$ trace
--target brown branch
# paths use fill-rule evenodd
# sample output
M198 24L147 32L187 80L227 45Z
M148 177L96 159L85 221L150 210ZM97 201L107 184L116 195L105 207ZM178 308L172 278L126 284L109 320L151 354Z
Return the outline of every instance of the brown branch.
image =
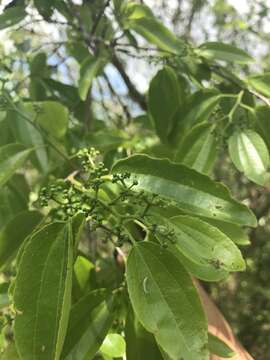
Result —
M130 79L125 70L123 65L116 55L114 55L112 59L112 62L120 74L124 81L129 91L129 94L132 99L137 103L138 103L143 110L147 110L147 106L145 97L137 90L135 86Z

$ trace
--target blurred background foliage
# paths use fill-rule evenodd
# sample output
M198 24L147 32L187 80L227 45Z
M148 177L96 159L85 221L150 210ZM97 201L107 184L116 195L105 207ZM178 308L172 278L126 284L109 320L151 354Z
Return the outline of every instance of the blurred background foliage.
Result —
M135 144L138 150L145 146L143 134L147 133L148 119L141 116L145 107L145 93L160 61L145 44L142 39L135 39L131 33L126 34L135 46L131 48L121 40L112 42L118 30L115 24L111 20L113 16L111 6L104 1L96 0L75 1L68 1L68 10L61 5L66 2L56 1L58 11L52 15L49 6L41 10L42 16L30 6L27 10L27 17L14 27L6 29L0 33L0 83L11 92L15 91L18 96L23 99L28 97L27 89L30 88L32 99L38 101L48 98L57 99L59 90L66 96L60 100L76 115L72 119L72 131L68 131L67 140L72 149L89 144L106 150L105 162L110 163L112 158L117 158L117 151L127 152L130 144ZM261 188L251 183L235 170L224 154L219 160L215 168L216 179L222 179L239 199L246 201L260 220L258 228L250 232L251 245L242 248L248 266L245 273L231 275L227 281L211 285L207 284L207 289L226 317L243 344L256 360L265 360L270 358L270 270L270 218L269 214L270 196L270 188ZM257 60L252 66L254 71L270 72L270 1L262 0L142 0L138 2L147 4L160 19L179 36L183 37L197 45L206 41L212 40L230 43L248 51ZM106 39L106 44L112 51L113 55L110 64L106 66L104 72L93 85L91 93L86 95L85 106L81 106L81 101L73 86L78 80L81 61L88 51L78 34L87 37L93 23L105 5L105 15L99 23L94 42L88 45L95 47L101 37ZM1 195L0 210L0 219L8 219L8 210L14 207L23 208L28 188L19 174L10 185L21 190L20 202L11 199L6 188ZM5 118L0 113L1 130L0 135L1 145L9 142L9 138L13 136ZM48 156L40 150L38 160L41 165L41 172L54 162L59 160L56 153L48 166ZM7 7L17 6L21 0L1 1L0 11ZM35 171L31 171L26 175L29 182L34 186L38 175ZM110 132L103 133L104 123L110 128ZM37 199L34 191L30 197L33 202ZM134 130L137 122L142 124L141 128ZM140 46L140 53L133 49ZM131 118L135 118L135 123L130 122ZM241 71L245 73L245 67L241 67ZM61 140L56 146L61 148ZM120 146L116 152L115 145ZM97 130L93 136L93 129Z

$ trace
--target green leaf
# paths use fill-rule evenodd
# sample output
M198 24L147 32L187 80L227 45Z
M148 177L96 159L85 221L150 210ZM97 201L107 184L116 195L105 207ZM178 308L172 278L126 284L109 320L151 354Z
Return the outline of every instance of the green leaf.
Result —
M270 120L269 122L270 116L270 110L269 106L263 105L256 107L256 123L255 128L256 130L263 139L268 147L268 151L270 151Z
M6 264L9 261L13 258L26 237L31 234L31 233L40 222L42 218L42 214L36 211L25 211L18 214L1 230L0 235L0 268L3 268Z
M6 349L5 350L0 357L0 360L20 360L20 358L17 351L15 344L16 343L10 343Z
M222 358L230 358L235 356L236 355L234 351L225 343L222 340L215 336L210 333L208 334L209 338L209 349L211 353L216 355Z
M249 85L254 89L263 95L270 97L270 73L265 73L263 74L251 76L247 80Z
M90 290L90 273L93 268L94 270L94 265L86 258L82 256L78 256L74 265L74 274L78 285L81 292L83 293L87 290Z
M134 245L128 257L127 266L127 278L128 290L131 302L136 315L147 331L153 333L158 343L173 360L178 360L182 357L187 360L193 360L196 358L203 360L209 359L207 344L207 324L198 295L188 274L182 266L178 259L169 251L154 243L148 242L141 242Z
M60 103L53 101L44 101L42 102L25 103L25 107L30 117L34 119L42 128L52 135L57 138L63 138L67 130L68 124L68 109Z
M70 315L68 330L63 351L63 358L66 360L82 360L91 359L98 350L110 328L113 320L113 299L106 290L102 289L91 292L79 300L72 308Z
M188 96L184 107L180 107L176 113L174 119L174 125L171 136L173 141L177 146L182 139L183 134L187 129L191 129L195 125L204 121L207 121L209 117L221 99L221 95L217 91L209 90L200 90Z
M202 266L208 267L209 271L216 272L222 270L226 272L239 271L245 270L245 264L240 251L234 243L223 233L217 228L199 219L188 216L177 216L170 219L171 220L166 219L166 224L170 226L174 231L175 235L175 247L186 257L190 260Z
M60 223L53 223L43 228L34 234L27 243L22 254L16 279L14 291L14 305L17 312L14 328L16 345L21 358L30 360L34 359L45 360L59 360L66 332L71 302L71 294L73 251L73 242L70 224Z
M228 142L229 148L229 152L231 159L238 170L244 173L246 177L258 184L264 186L269 180L269 174L267 174L267 169L269 165L269 155L268 150L263 140L258 133L252 130L245 130L241 131L237 131L229 138Z
M133 30L139 34L143 37L149 42L155 45L160 49L166 52L181 55L185 52L186 46L184 42L178 38L166 27L158 20L154 17L150 9L147 11L147 7L144 5L137 5L135 9L137 11L133 11L125 21L125 27L129 29Z
M27 149L21 144L14 143L6 145L0 147L0 187L4 185L19 168L23 166L33 149Z
M205 173L209 173L213 166L217 157L218 149L217 150L218 144L214 132L215 126L211 124L207 123L203 123L198 125L194 127L187 133L176 152L175 159L176 162L180 162L200 172Z
M155 193L169 200L174 201L179 208L193 215L203 216L209 218L213 218L241 225L256 226L256 219L253 213L244 205L233 199L225 186L212 180L205 175L199 173L194 170L187 167L185 165L173 163L165 159L157 159L149 157L145 155L136 155L117 161L112 169L113 173L120 173L127 172L132 174L131 182L134 178L139 182L135 189L144 190L148 192Z
M131 307L127 310L127 315L125 327L126 351L127 360L139 360L143 359L152 360L163 360L163 358L153 335L147 331L145 329L138 320L135 316Z
M124 339L121 335L112 333L109 333L105 338L100 348L100 353L104 354L113 358L123 357L125 354L126 348L126 344Z
M26 15L25 9L24 6L14 6L16 7L11 7L5 10L0 16L0 30L1 30L14 25L18 23L24 19Z
M150 84L149 93L149 110L155 125L156 131L161 140L166 143L167 141L167 137L172 128L173 123L172 122L175 114L179 106L183 101L180 87L178 81L177 76L173 69L168 66L166 66L158 72L152 80Z
M207 42L203 44L198 48L198 53L199 55L207 58L213 60L218 60L227 61L245 64L251 61L254 61L252 57L247 53L241 49L238 48L231 45L218 42Z
M49 19L53 12L53 10L54 0L34 0L34 4L38 11L41 16L45 18L43 19Z
M216 227L228 237L235 243L238 245L242 245L242 246L251 244L250 243L250 241L247 235L244 231L240 226L234 224L230 224L222 221L211 219L204 219L211 224Z
M21 174L14 174L10 180L0 189L0 229L13 219L14 216L20 212L28 209L29 189L27 186L24 176Z
M34 165L41 169L45 174L48 169L48 157L43 137L33 124L29 121L33 120L26 121L24 117L16 111L8 111L8 118L11 129L17 141L29 147L35 147L34 152L36 156L31 156L31 160L33 161ZM25 108L19 104L18 107L22 113L24 115L28 117L28 115Z
M100 71L104 64L104 59L100 58L92 57L88 56L83 62L81 66L80 73L79 86L78 84L79 89L79 93L80 97L82 100L86 100L88 92L91 87L92 82L95 77L97 76L99 71Z

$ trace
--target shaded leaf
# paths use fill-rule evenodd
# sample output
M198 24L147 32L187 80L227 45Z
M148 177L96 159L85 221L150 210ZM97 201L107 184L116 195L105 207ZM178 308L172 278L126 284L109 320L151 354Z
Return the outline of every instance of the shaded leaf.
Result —
M0 186L3 186L19 168L23 166L33 149L28 149L20 144L15 143L6 145L0 147Z
M153 335L147 331L141 324L135 316L131 308L128 308L127 315L125 327L126 351L127 360L140 360L144 358L148 360L163 360L163 358Z
M148 242L140 242L133 246L128 258L127 265L127 280L129 296L134 310L139 320L148 331L153 333L158 343L173 360L177 360L183 357L184 359L191 360L198 358L205 360L209 358L207 347L207 326L199 298L191 279L177 258L169 251L154 243Z
M30 117L40 125L44 129L53 136L57 138L62 138L65 134L67 130L68 124L68 109L60 103L53 101L44 101L42 102L25 103L25 107Z
M25 359L59 360L66 332L71 300L72 262L73 243L72 236L72 232L69 224L61 223L54 223L44 227L33 235L27 243L21 255L18 272L16 279L14 290L14 304L17 311L14 328L16 345L20 356Z
M6 349L5 350L0 357L1 360L20 360L20 358L17 351L15 344L16 343L10 343Z
M177 145L182 139L183 134L186 130L190 129L195 125L204 121L207 121L209 117L216 107L219 102L221 98L220 94L216 91L212 90L200 90L188 96L184 107L179 107L179 108L174 117L174 126L172 130L171 137L175 144Z
M0 16L0 30L1 30L14 25L20 22L24 19L26 15L25 8L24 6L14 6L16 7L11 7L6 9Z
M218 143L215 136L214 131L215 127L211 124L207 123L203 123L198 125L194 127L187 133L176 152L175 159L176 162L180 162L200 172L207 174L212 168L215 162L217 156L218 150Z
M177 76L172 68L166 66L158 72L152 80L150 84L149 93L149 97L148 101L149 105L149 110L155 125L156 131L158 135L163 142L167 142L167 137L172 128L174 116L179 106L183 102L183 98L184 94L181 91L178 81Z
M235 356L236 355L234 351L225 343L222 340L215 336L210 333L208 334L209 338L209 349L211 353L223 358L230 358Z
M18 214L1 230L0 235L0 268L3 268L6 264L9 261L13 258L27 236L31 234L31 233L41 220L43 216L42 214L36 211L25 211Z
M258 106L255 110L256 110L256 124L255 128L256 130L263 139L268 147L268 151L270 151L270 110L269 106L263 105L262 106Z
M98 350L110 328L113 320L113 299L106 290L102 289L91 292L82 298L72 307L67 334L63 351L63 358L66 360L82 360L91 359Z
M104 62L104 59L100 58L90 57L89 55L83 62L81 66L80 73L79 86L78 84L80 98L83 100L86 100L88 92L91 87L92 82L93 80L97 75L103 66Z

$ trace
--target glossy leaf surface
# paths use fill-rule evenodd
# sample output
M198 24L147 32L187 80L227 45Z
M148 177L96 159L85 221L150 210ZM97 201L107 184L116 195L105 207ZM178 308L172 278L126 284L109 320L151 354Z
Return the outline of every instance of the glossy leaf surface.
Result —
M148 242L144 242L134 245L129 255L127 265L127 281L130 298L133 308L139 320L148 331L153 333L158 343L163 349L173 360L177 360L182 357L188 360L192 360L196 357L205 360L209 358L207 347L207 326L199 298L197 293L188 274L179 261L171 252L154 243Z
M252 130L236 131L228 140L229 149L229 153L232 160L237 169L242 172L251 180L260 185L265 185L269 180L269 174L267 174L267 170L269 165L269 153L267 148L263 140L258 133Z
M156 159L143 155L135 155L128 158L118 161L114 166L112 171L115 173L130 172L138 182L136 188L157 194L163 197L174 201L179 208L189 213L243 225L256 226L256 218L247 207L233 199L226 187L219 183L215 182L208 177L197 172L181 164L177 164L164 159Z

